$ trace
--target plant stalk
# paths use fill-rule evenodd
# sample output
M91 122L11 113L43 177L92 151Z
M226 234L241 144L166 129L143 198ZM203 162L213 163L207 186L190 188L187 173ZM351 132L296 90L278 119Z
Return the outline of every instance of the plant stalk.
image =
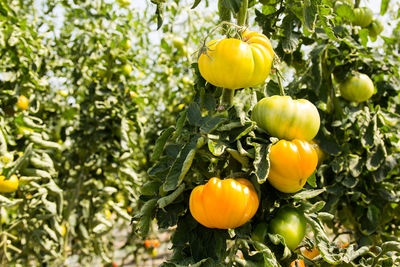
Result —
M244 26L246 22L247 14L248 4L248 0L242 0L242 3L238 13L237 20L237 24L240 26Z
M225 108L223 109L226 109L232 106L233 105L234 93L235 90L230 89L226 88L223 88L223 90L221 100L221 106Z

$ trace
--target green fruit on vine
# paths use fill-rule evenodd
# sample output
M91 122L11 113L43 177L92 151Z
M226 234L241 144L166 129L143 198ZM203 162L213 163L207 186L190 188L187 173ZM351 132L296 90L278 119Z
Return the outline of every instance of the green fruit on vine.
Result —
M373 12L370 8L366 7L360 7L354 9L354 14L353 25L360 26L360 27L365 28L369 26L372 21L373 17Z
M117 0L118 3L122 6L127 6L131 4L131 0Z
M124 64L122 67L122 73L127 76L131 74L130 73L132 72L132 66L128 64Z
M368 27L369 32L369 36L373 39L376 39L377 37L384 29L383 23L378 19L374 19Z
M357 103L365 101L369 99L373 95L374 89L374 85L371 79L365 74L357 73L353 76L352 76L340 84L339 88L341 93L341 96L345 99L349 101L357 102Z

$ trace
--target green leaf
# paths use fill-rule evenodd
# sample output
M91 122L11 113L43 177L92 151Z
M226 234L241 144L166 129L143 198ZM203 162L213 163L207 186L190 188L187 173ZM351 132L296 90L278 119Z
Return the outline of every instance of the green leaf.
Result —
M353 21L354 19L354 15L353 8L346 4L342 4L335 9L335 13L339 16L343 18L345 18L350 21Z
M173 136L172 135L172 140L174 140L178 137L179 137L183 129L184 124L185 126L186 117L187 119L187 114L186 110L185 110L180 113L180 114L176 124L176 130Z
M363 159L362 161L360 156L354 154L350 154L349 157L348 161L349 163L349 169L350 173L353 177L357 177L361 174L363 166Z
M148 181L142 185L140 189L141 194L145 196L153 196L157 194L159 190L160 184L160 182L156 181Z
M301 200L313 198L317 196L326 191L326 189L307 190L306 190L304 188L303 190L297 193L292 196L293 199Z
M197 7L201 1L202 0L195 0L195 1L192 6L191 9L193 9Z
M200 128L200 131L205 134L208 134L212 132L221 124L227 119L220 117L216 116L218 117L206 117L206 118L205 122L203 122Z
M262 184L263 183L267 180L269 172L270 164L269 156L271 145L272 144L268 145L263 144L253 143L253 145L255 149L255 158L253 162L253 165L255 169L255 174L257 178L258 183Z
M394 241L386 241L388 242L384 242L381 246L383 254L384 252L395 251L400 252L400 242Z
M247 168L249 165L249 161L247 157L240 155L240 153L236 150L228 148L226 149L229 153L229 154L243 166L243 168Z
M214 141L210 139L208 139L208 147L210 152L215 156L219 156L223 154L225 152L226 146L223 142L219 141Z
M282 22L282 26L284 30L284 39L282 43L282 45L284 52L289 54L296 50L297 47L299 43L299 39L300 35L299 34L294 32L293 25L293 20L297 19L296 18L296 17L290 14L284 18Z
M317 187L316 177L315 175L315 171L311 176L307 178L307 182L310 186L314 188Z
M366 162L366 166L369 171L373 171L377 170L384 161L386 159L387 155L386 149L382 141L372 150L373 151L368 152L367 160Z
M198 104L194 102L192 102L191 104L190 102L187 112L188 120L191 125L196 126L200 126L201 118L202 118L200 108Z
M223 7L228 8L234 13L238 13L241 6L242 0L222 0L222 5Z
M184 148L180 151L177 158L174 162L167 176L166 180L163 185L163 189L166 191L170 191L175 189L182 181L184 177L189 170L194 158L196 152L197 146L197 140L200 138L197 136L192 139L190 143L186 144Z
M173 202L184 190L185 188L185 184L181 184L174 192L166 196L159 199L158 199L157 203L159 207L160 208L162 209Z
M380 13L382 16L387 12L390 2L390 0L382 0L381 2L381 6Z
M163 150L166 143L171 136L175 129L172 126L163 131L163 132L159 138L156 141L153 153L150 159L152 161L154 161L159 158Z
M315 1L305 0L303 6L303 10L304 24L307 28L308 30L312 32L314 31L315 23L316 18L317 10L315 3Z
M152 219L153 212L156 207L157 203L157 199L154 198L149 200L142 206L139 213L134 217L138 217L139 219L137 226L138 231L143 237L146 236L149 230Z

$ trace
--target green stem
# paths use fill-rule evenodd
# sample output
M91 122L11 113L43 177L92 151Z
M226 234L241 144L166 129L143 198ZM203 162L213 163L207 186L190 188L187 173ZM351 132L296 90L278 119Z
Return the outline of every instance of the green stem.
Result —
M221 100L221 107L222 105L225 109L231 107L233 104L234 94L234 90L225 88L223 88L223 90Z
M277 78L280 91L280 95L283 96L285 96L285 94L282 83L281 76L280 72L278 70L277 73Z
M238 25L240 26L244 26L246 22L247 13L248 5L248 0L242 0L242 4L238 13L237 22Z

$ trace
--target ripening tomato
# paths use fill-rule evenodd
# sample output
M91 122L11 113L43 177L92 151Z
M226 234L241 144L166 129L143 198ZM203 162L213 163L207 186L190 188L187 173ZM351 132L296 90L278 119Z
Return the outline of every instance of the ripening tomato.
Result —
M354 17L353 22L352 20L353 25L359 26L363 28L368 27L368 25L372 22L373 16L373 12L370 8L366 7L360 7L354 9Z
M306 248L306 249L303 250L303 255L309 259L313 259L319 255L320 253L318 249L316 248L318 247L314 247L310 249L310 250Z
M5 176L0 176L0 193L8 193L16 191L18 189L19 181L18 177L15 175L11 175L9 179L8 180L4 180L5 178Z
M270 229L271 233L280 235L283 237L288 248L294 251L304 238L306 231L306 221L303 213L295 208L291 207L283 207L278 210L278 212L270 222Z
M293 193L302 189L308 178L315 170L318 162L318 156L316 151L308 142L296 139L292 141L281 140L271 146L269 157L270 161L270 168L268 176L268 180L273 187L282 192L287 193Z
M223 180L213 177L206 184L195 187L191 193L189 201L189 206L191 214L199 223L208 228L229 229L238 227L244 224L252 218L258 209L259 201L257 194L251 182L246 179L227 179Z
M289 96L277 96L267 97L262 99L253 107L251 118L256 122L258 126L266 131L272 136L288 140L299 139L309 141L313 139L319 131L320 123L320 118L317 108L312 103L305 99L294 100Z
M290 266L291 267L305 267L305 264L303 260L302 260L296 259L298 260L293 261Z
M146 239L144 242L144 244L146 248L150 248L152 244L151 240Z
M234 39L231 38L214 40L207 43L207 50L202 52L198 61L199 70L203 78L213 85L230 89L236 89L260 85L268 76L270 72L274 54L271 43L265 35L257 32L247 30L242 33L242 40Z
M21 110L26 110L28 108L29 102L28 98L23 95L20 95L18 98L16 105L17 108Z
M383 23L378 19L374 19L368 27L369 32L369 36L373 39L376 39L377 37L384 29Z
M158 248L160 245L160 241L157 239L153 240L152 241L152 246L156 248Z
M353 101L359 103L367 100L373 95L374 89L374 85L371 79L365 74L360 73L356 73L356 74L348 79L341 83L339 87L341 94L343 98L349 101Z

